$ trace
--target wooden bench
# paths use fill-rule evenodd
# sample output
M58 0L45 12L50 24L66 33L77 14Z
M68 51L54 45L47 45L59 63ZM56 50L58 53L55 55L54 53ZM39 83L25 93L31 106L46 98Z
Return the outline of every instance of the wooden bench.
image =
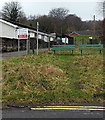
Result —
M99 50L100 52L100 54L103 48L103 44L81 44L83 45L78 45L79 50L81 51L81 55L82 55L82 51L85 50Z
M72 56L73 54L74 49L75 51L76 45L52 45L52 46L51 50L54 51L54 55L55 53L55 51L66 51L64 50L69 51L71 50L72 52Z

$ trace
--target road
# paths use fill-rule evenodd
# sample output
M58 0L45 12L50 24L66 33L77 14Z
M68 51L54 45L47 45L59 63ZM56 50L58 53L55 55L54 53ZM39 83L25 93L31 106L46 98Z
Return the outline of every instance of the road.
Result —
M1 54L0 52L0 59L5 59L17 56L21 55L25 55L26 53L26 51L20 51L20 55L17 51L15 52L9 52L3 53ZM39 51L48 51L48 48L43 48L45 49L39 49ZM34 51L36 52L36 50ZM32 52L32 51L31 50L31 52ZM35 54L36 54L37 53L35 53Z
M91 107L89 106L82 106L84 108L81 110L76 110L72 109L70 110L58 109L54 109L38 110L33 110L30 108L36 108L35 106L31 107L33 106L29 107L21 108L11 107L7 108L9 109L4 109L2 112L2 118L12 118L10 119L15 118L78 118L78 119L82 118L86 119L84 118L94 118L94 120L95 120L96 117L97 120L101 120L99 119L104 118L105 111L101 110L100 112L99 108L96 110L97 109L93 110L89 110L91 109L86 110L86 107ZM76 108L79 107L77 108L82 107L80 106L65 106L67 107L71 107L69 108L76 107ZM64 105L63 107L65 107ZM59 109L59 106L58 107ZM61 107L62 109L62 106Z

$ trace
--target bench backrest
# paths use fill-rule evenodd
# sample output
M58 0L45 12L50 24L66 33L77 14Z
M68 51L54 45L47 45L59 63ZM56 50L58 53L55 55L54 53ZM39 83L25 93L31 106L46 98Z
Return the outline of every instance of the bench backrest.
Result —
M99 49L103 49L103 44L81 44L83 45L78 45L79 50L80 49L85 48L83 49L88 48L89 48L92 49L90 48L96 49L94 48Z
M75 45L51 45L54 46L77 46Z
M67 48L65 47L69 48L67 47L73 48L71 47L75 48L77 46L75 45L52 45L52 47L63 47Z
M103 49L103 44L80 44L82 45L78 45L79 50L88 49L86 50L91 50L94 49L92 50L97 49L101 49L99 50ZM76 45L52 45L52 50L69 50L70 49L74 50L76 47Z
M52 50L64 50L71 49L75 49L76 47L76 45L52 45Z

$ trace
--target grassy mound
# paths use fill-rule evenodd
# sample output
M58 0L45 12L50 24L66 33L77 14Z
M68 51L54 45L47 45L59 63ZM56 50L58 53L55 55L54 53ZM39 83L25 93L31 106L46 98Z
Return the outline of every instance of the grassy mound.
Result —
M35 103L40 104L38 103L62 104L66 104L72 102L104 102L103 98L105 94L103 87L104 83L103 82L103 60L102 55L100 55L96 53L96 55L73 56L62 54L53 55L49 55L46 53L40 53L40 55L36 56L37 55L32 55L16 57L7 60L3 60L3 64L2 68L3 72L3 88L2 92L3 96L3 102L6 103Z

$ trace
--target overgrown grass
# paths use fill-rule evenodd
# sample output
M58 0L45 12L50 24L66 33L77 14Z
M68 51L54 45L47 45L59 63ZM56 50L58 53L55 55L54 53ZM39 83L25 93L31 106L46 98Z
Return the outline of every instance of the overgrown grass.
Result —
M58 52L55 55L41 52L38 56L30 54L31 55L25 56L15 57L7 60L3 60L2 66L3 74L3 82L2 80L3 88L2 92L3 96L3 103L33 103L40 104L38 103L47 104L66 104L76 102L78 103L83 102L96 102L100 103L104 102L105 91L103 89L104 82L103 79L103 56L99 54L100 53L96 51L94 52L87 52L85 51L83 56L79 55L77 51L73 57L69 52Z

